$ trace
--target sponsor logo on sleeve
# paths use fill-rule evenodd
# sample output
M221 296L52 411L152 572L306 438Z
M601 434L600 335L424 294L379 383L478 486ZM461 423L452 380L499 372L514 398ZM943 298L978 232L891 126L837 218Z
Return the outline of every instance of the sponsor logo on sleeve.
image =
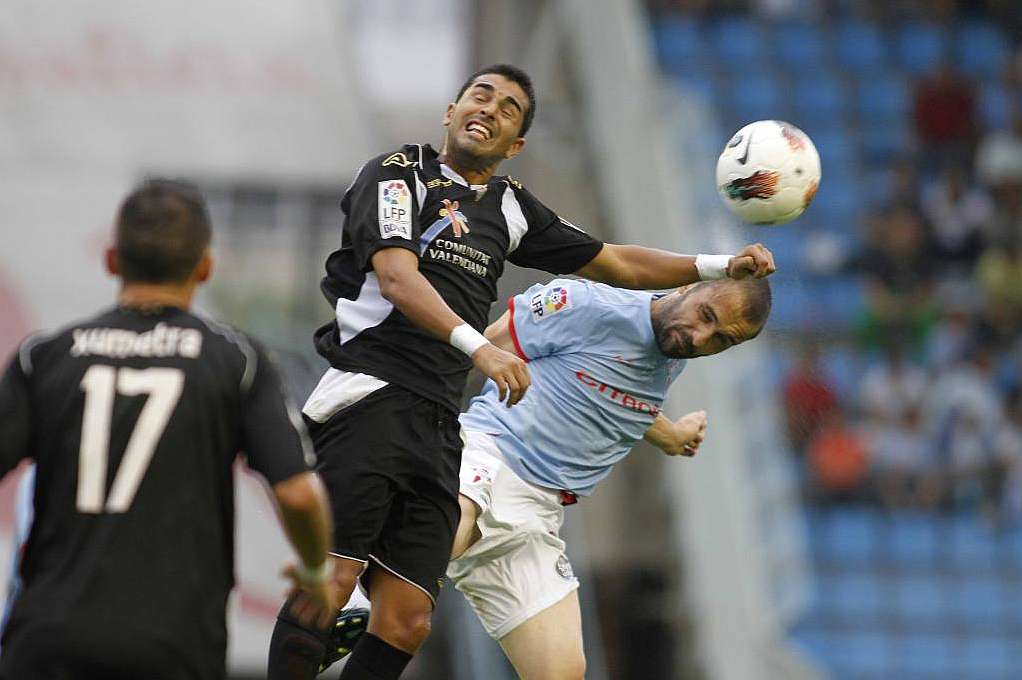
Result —
M573 580L574 576L572 567L566 555L561 554L558 559L555 565L555 568L559 576L567 580Z
M383 161L381 165L384 167L393 166L405 168L415 164L408 159L404 153L398 152L393 154L392 154Z
M539 321L565 309L569 309L571 305L567 288L560 286L556 286L534 294L530 301L530 310L534 321Z
M381 237L385 239L395 237L411 239L412 233L412 209L411 194L404 180L387 180L378 183L378 218Z

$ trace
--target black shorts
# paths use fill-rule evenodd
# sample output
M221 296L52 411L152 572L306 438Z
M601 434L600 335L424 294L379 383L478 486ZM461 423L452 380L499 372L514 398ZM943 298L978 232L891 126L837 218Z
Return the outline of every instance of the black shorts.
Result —
M377 565L422 589L435 604L444 576L460 515L458 496L462 441L458 414L437 403L395 385L387 385L342 410L323 423L308 422L319 461L318 470L331 496L335 533L333 554Z

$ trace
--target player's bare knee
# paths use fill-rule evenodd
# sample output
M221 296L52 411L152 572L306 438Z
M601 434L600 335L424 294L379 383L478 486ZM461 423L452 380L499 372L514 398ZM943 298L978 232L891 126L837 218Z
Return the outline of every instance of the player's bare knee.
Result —
M382 638L392 645L409 653L414 653L425 640L431 631L431 612L406 613L402 614L383 611L378 609L373 612L370 622L370 632Z

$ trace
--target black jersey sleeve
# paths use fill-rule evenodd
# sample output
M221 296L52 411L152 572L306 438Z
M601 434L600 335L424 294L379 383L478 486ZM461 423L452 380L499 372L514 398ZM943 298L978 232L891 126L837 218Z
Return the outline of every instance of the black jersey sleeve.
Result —
M242 450L246 456L249 467L261 474L272 485L310 469L315 460L311 443L298 411L286 395L278 371L262 348L253 343L254 372L250 385L242 396Z
M346 216L344 227L345 239L353 249L358 266L363 271L372 270L371 258L379 250L390 247L402 247L419 254L418 242L420 235L419 202L413 161L403 151L375 158L364 164L342 199L342 209Z
M555 274L573 273L589 263L602 249L603 243L560 217L523 188L513 186L529 228L518 246L509 256L509 260L519 266L539 269Z
M26 376L17 353L6 368L0 383L0 477L6 474L28 455L32 418L27 376Z

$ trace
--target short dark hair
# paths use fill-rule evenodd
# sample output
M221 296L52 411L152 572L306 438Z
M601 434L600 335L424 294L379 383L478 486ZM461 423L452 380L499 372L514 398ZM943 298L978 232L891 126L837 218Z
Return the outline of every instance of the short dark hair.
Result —
M211 239L211 223L205 201L197 187L182 181L158 178L152 178L145 181L129 194L118 211L116 223L116 249L122 278L128 282L167 283L179 283L187 280L194 270Z
M750 340L759 335L765 325L770 313L772 305L772 296L771 287L767 278L754 278L750 277L742 279L726 279L710 282L710 285L730 286L736 288L741 296L742 316L747 323L754 327L756 331L744 340Z
M528 99L528 106L524 112L519 132L519 137L524 137L530 128L534 118L536 107L536 99L533 84L530 76L523 70L513 65L502 63L483 67L471 75L464 83L458 93L455 101L460 101L462 96L478 77L488 74L495 74L500 75L519 85L525 93Z

